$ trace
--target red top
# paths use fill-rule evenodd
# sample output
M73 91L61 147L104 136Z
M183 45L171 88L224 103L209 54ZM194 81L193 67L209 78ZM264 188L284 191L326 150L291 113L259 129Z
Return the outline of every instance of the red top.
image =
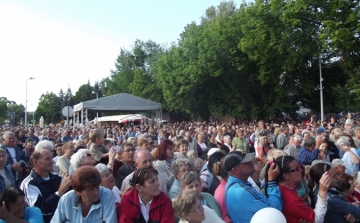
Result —
M175 217L174 210L172 206L172 203L169 197L164 193L160 191L160 194L154 197L150 205L149 218L149 222L166 223L175 222ZM121 210L119 219L119 223L132 223L137 222L140 218L141 214L140 203L138 195L134 188L123 195L121 199L120 210Z
M350 194L347 198L347 202L351 203L355 202L360 201L360 193L356 191L355 190L352 194L352 196L351 196ZM352 197L353 195L357 200L356 200Z
M314 222L315 220L315 214L314 210L310 207L306 205L305 201L302 200L297 193L295 187L293 188L295 189L290 189L280 184L278 184L281 194L281 195L283 202L283 207L282 212L284 215L286 219L287 223L299 223L300 218L309 222Z

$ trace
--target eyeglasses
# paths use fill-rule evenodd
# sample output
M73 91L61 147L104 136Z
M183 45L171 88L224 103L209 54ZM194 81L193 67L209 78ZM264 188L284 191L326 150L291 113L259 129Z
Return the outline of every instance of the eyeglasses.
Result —
M128 150L124 150L124 152L128 153L131 152L135 152L135 149L126 149Z
M92 155L90 153L86 153L83 157L91 157Z
M108 173L106 174L101 178L107 178L113 174L110 173Z
M293 170L286 171L289 173L292 172L298 172L301 168L300 167L300 163L298 163L298 166Z

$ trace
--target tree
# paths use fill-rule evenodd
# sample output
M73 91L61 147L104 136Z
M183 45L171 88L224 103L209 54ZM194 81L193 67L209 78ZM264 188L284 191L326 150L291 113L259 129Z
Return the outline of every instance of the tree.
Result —
M7 112L15 112L14 122L17 126L18 124L19 126L20 122L24 116L24 111L25 109L23 105L12 104L8 104L10 105L7 105Z
M81 86L79 88L75 94L75 104L85 101L87 101L96 98L96 94L91 93L94 91L94 87L91 86L89 80L88 83ZM102 96L100 95L99 95L100 97ZM72 104L71 106L73 106Z

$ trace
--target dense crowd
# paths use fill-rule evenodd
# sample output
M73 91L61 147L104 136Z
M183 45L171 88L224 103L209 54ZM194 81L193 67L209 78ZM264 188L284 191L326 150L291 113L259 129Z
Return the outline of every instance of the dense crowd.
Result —
M360 222L360 174L358 174L360 161L360 125L350 112L347 117L341 116L329 116L327 121L320 122L312 117L299 121L263 122L226 122L222 123L192 122L170 123L149 125L145 124L123 126L115 125L84 127L74 127L69 130L62 126L40 127L5 127L0 130L0 222L79 222L160 223L177 222L204 223L231 222L238 223L249 222L258 211L268 207L281 211L287 222L318 223ZM279 223L270 216L263 216L264 222Z

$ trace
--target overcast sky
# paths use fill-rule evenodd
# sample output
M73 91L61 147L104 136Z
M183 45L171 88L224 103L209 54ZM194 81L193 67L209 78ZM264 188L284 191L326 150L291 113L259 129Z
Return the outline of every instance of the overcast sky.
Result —
M168 43L175 42L186 25L193 21L199 22L206 9L212 5L216 6L222 1L218 0L169 0L165 1L155 0L108 0L104 1L84 0L64 0L60 1L36 0L1 0L0 5L0 73L1 77L0 96L24 105L26 96L26 82L32 76L35 80L29 80L27 85L28 111L34 111L42 94L48 92L59 93L60 89L66 91L69 85L74 95L78 87L90 80L91 85L110 75L110 70L114 68L114 64L121 47L130 49L136 38L145 41L150 39L158 43ZM237 7L243 0L236 0Z

